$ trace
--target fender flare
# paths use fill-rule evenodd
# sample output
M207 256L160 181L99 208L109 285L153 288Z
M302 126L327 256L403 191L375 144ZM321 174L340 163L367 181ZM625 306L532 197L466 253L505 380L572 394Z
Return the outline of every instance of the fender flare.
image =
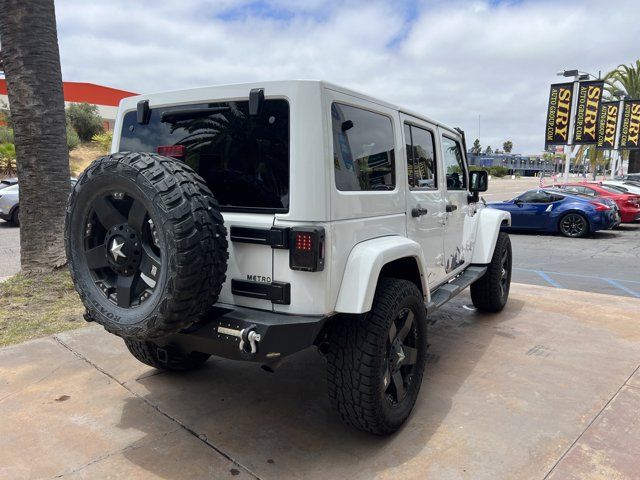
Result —
M349 255L336 302L335 311L339 313L360 314L371 310L374 296L380 273L383 267L390 262L404 258L414 258L417 264L422 284L425 300L429 300L429 290L424 269L425 263L421 246L416 242L405 237L397 236L386 236L364 241L354 246Z
M510 213L502 210L487 208L482 208L476 212L477 218L476 240L471 261L472 264L489 264L491 261L500 229L504 222L511 227L511 217Z

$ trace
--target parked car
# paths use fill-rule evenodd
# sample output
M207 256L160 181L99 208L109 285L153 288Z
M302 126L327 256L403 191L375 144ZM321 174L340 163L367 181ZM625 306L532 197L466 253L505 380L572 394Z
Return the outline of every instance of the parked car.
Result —
M556 185L555 187L563 191L584 194L594 198L598 198L607 197L613 199L617 204L620 210L621 219L623 223L629 223L640 220L640 195L624 193L617 189L612 187L592 182L578 182Z
M0 190L0 219L4 220L16 226L19 226L19 184L15 183ZM73 187L77 181L75 178L71 178L71 186Z
M12 177L14 178L8 178L0 180L0 189L3 189L10 186L14 185L18 183L18 181L17 177Z
M623 180L640 181L640 173L630 173L632 174L627 174L619 176L618 176L613 177L617 180Z
M512 221L511 226L503 226L504 230L510 231L517 230L528 230L546 232L559 232L566 237L580 237L598 230L610 229L616 224L616 210L606 203L579 195L573 195L553 189L532 189L506 202L497 202L487 203L488 207L510 212Z
M284 358L314 344L326 355L329 399L346 423L375 434L388 434L398 429L410 414L418 394L427 357L427 316L468 286L473 304L479 311L498 312L506 306L511 276L511 247L508 235L499 228L511 221L508 213L484 207L477 194L487 188L487 172L468 170L462 132L379 100L328 83L312 81L284 81L203 88L125 98L119 105L112 154L97 160L85 171L70 196L66 222L66 250L73 281L87 310L86 317L122 338L133 356L145 364L164 370L184 371L199 367L212 355L262 363L271 370Z
M628 193L638 195L640 195L640 182L631 181L625 180L608 180L600 183L607 186L618 190L622 193Z

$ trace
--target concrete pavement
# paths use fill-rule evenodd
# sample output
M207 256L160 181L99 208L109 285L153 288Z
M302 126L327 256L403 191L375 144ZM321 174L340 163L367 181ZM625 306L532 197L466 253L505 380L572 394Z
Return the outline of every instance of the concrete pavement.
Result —
M202 370L183 374L160 373L133 360L120 340L93 326L0 350L0 478L231 478L403 478L472 479L519 478L640 478L640 329L639 325L640 300L514 284L508 308L499 315L481 315L472 310L466 293L434 315L430 329L430 355L421 393L412 418L400 432L388 438L373 437L343 426L327 402L323 360L312 351L300 353L271 375L253 365L212 358Z

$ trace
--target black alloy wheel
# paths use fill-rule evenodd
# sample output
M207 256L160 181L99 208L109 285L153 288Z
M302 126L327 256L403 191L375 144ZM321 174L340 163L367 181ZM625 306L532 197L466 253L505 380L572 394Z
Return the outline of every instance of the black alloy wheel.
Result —
M133 152L119 152L97 159L81 175L70 196L65 225L66 255L74 284L87 311L85 318L101 324L110 332L122 337L141 340L161 338L193 325L216 301L224 281L228 256L226 234L220 208L203 179L181 161L151 153Z
M575 213L569 213L561 218L560 223L560 230L563 235L568 237L575 238L580 237L585 235L588 229L588 225L586 219L582 215Z
M414 369L418 358L417 341L418 334L415 322L415 316L411 309L405 307L391 323L389 328L385 359L385 370L383 378L384 395L389 405L394 406L403 401L414 377Z
M107 299L119 307L128 308L138 306L150 297L154 291L162 268L162 255L155 225L142 201L136 198L130 193L116 191L111 193L102 193L93 199L85 225L84 250L88 267L96 284Z

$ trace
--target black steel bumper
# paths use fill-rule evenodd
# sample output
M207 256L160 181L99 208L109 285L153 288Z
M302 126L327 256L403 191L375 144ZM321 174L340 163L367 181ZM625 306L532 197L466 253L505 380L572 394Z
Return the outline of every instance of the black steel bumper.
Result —
M227 308L218 303L208 314L206 320L188 329L155 342L161 347L168 346L176 347L185 352L197 351L231 359L268 363L276 362L285 357L313 345L327 318L323 316L308 316L290 315L235 306Z

